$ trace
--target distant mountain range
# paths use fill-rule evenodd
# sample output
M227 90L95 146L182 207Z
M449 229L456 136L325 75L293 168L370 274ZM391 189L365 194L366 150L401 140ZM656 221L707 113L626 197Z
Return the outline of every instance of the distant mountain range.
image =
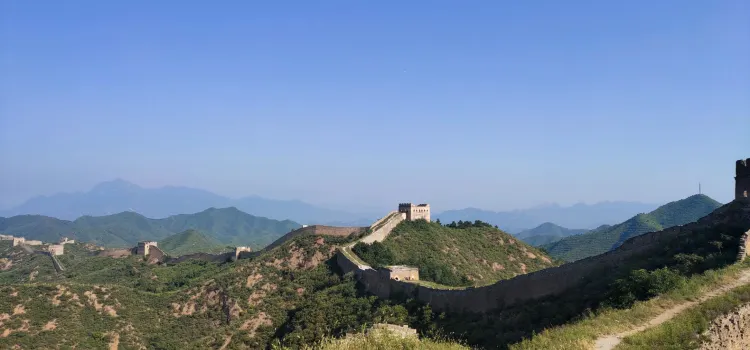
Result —
M496 212L473 208L469 208L458 210L449 210L433 216L445 223L462 220L469 221L479 220L493 224L510 233L517 233L523 230L536 227L546 222L552 222L563 227L575 227L583 229L592 229L602 225L620 222L638 213L647 212L655 209L659 205L634 202L614 201L591 204L580 203L569 207L563 207L556 204L541 206L520 210Z
M257 249L269 244L286 233L301 227L298 223L288 220L281 221L250 215L233 207L220 209L212 208L193 214L176 215L161 219L151 219L134 212L123 212L118 214L103 216L84 216L72 221L63 220L41 215L23 215L6 218L0 217L0 232L17 236L49 242L57 242L63 235L81 241L90 242L109 247L131 247L141 240L161 240L178 233L191 229L202 233L221 244L250 246Z
M236 199L221 196L204 190L182 187L143 188L123 180L119 179L98 184L88 192L66 193L35 197L16 207L0 212L0 216L7 217L19 215L41 215L68 220L74 220L83 216L104 216L128 211L135 212L150 218L161 218L186 213L195 213L212 207L217 208L234 207L251 215L278 220L290 220L305 224L321 224L337 226L367 226L386 213L355 213L324 208L296 200L275 200L253 196ZM515 233L549 222L565 227L592 229L601 225L620 222L638 213L651 211L659 205L620 201L591 204L576 204L567 208L554 204L512 211L496 212L473 208L433 213L432 217L446 223L459 220L470 221L479 220L496 225L507 232Z
M46 216L68 220L74 220L82 216L103 216L129 211L135 212L150 218L164 218L168 216L187 213L195 213L212 207L216 208L235 207L242 211L257 216L280 220L287 219L306 224L321 224L344 223L351 226L369 225L383 213L360 214L328 209L295 200L274 200L253 196L236 199L221 196L204 190L182 187L143 188L118 178L112 181L100 183L87 192L63 193L47 196L35 197L14 208L0 212L0 216L7 217L26 214Z
M709 214L721 206L720 203L705 195L694 195L687 198L666 204L646 214L641 213L619 224L611 226L603 226L580 235L570 236L542 246L553 257L567 261L573 261L607 252L620 246L625 240L645 233L652 232L675 226L687 224Z
M570 229L548 222L546 222L532 229L522 231L516 234L516 237L533 246L539 246L558 241L566 237L576 235L582 234L588 231L587 229Z

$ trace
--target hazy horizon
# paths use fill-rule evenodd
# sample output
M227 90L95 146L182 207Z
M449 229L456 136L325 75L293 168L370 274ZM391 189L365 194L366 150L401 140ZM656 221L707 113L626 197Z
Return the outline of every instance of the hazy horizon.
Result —
M739 0L690 3L671 1L614 3L545 1L530 3L366 3L340 2L285 4L235 2L173 5L159 2L47 2L7 1L0 4L0 186L0 208L9 208L35 196L88 190L95 185L118 177L147 188L170 185L198 188L229 197L258 196L274 199L294 199L331 208L391 208L394 201L428 202L436 208L455 209L473 207L496 211L526 208L553 202L566 206L579 202L626 201L661 204L697 193L699 181L707 195L725 204L733 198L735 160L750 157L750 44L750 4Z
M275 198L260 196L255 194L241 195L236 195L217 193L207 189L177 185L151 186L144 186L122 178L117 178L107 181L103 181L83 190L63 191L35 196L24 200L18 203L4 207L0 206L0 211L11 209L32 199L43 197L49 197L62 194L86 193L93 190L98 185L120 182L131 184L143 189L158 189L167 187L180 188L186 188L205 191L212 193L231 199L240 199L250 197L259 197L272 200L293 201L300 201L325 208L366 214L379 213L384 210L389 210L393 208L398 201L381 206L373 206L369 207L365 204L357 203L349 203L349 205L337 204L330 204L323 202L307 201L296 198ZM568 208L578 205L593 205L605 203L638 203L658 206L667 203L653 203L638 201L629 201L613 199L599 201L563 203L552 201L538 203L527 207L499 208L495 208L479 207L471 205L460 207L439 207L431 206L436 213L451 210L476 209L488 211L511 211L550 207L557 206L563 208ZM683 197L670 200L671 201L683 199Z

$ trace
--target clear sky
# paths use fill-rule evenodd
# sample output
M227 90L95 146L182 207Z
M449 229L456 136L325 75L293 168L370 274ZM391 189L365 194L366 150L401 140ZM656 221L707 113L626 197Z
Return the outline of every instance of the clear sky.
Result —
M441 209L471 206L497 210L525 207L550 202L569 204L580 201L629 200L657 203L680 199L696 192L700 181L706 194L725 202L733 197L734 160L750 156L750 2L740 0L582 1L40 1L0 1L0 207L18 204L31 196L88 189L100 182L120 177L145 187L176 185L195 187L234 197L253 194L337 206L390 207L399 201L428 202Z

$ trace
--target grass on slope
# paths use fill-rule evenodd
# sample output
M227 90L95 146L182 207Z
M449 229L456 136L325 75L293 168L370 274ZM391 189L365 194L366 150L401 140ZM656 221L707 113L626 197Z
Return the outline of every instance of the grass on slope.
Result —
M487 224L479 222L467 225L463 228L453 228L436 223L419 220L401 222L382 243L375 243L371 245L359 244L355 246L355 253L365 261L374 266L397 265L418 266L421 280L431 281L449 286L485 285L504 279L550 267L555 264L543 252L524 243L512 236Z
M599 336L625 331L644 323L677 304L692 300L709 291L732 282L739 276L742 271L750 268L750 263L745 262L716 270L710 270L700 275L696 275L689 279L677 289L649 300L636 302L633 307L626 309L603 308L586 314L582 318L571 323L557 327L546 329L531 337L510 346L511 350L537 350L546 349L573 350L593 348L594 342ZM654 349L664 348L685 349L679 346L671 347L661 347L655 346L645 348Z
M625 338L617 348L622 350L635 349L698 349L706 338L702 334L710 328L712 320L729 313L741 306L750 303L750 284L732 290L723 295L710 299L703 303L682 313L670 320L658 326Z
M409 350L413 349L436 350L467 350L471 348L450 341L434 340L427 338L418 339L416 338L406 338L387 333L361 333L352 334L340 339L328 338L313 346L306 346L302 349L309 350L385 350L398 349ZM287 350L287 347L282 350Z
M170 236L158 243L158 247L163 251L172 256L179 256L188 254L201 252L206 253L218 253L228 251L229 248L217 240L198 231L194 230L186 230L184 232Z
M717 209L721 204L705 195L694 195L684 199L666 204L647 214L639 214L620 224L608 227L602 227L580 235L570 236L559 241L541 246L553 257L567 261L573 261L604 253L621 245L625 240L645 233L658 231L673 226L686 224L695 221Z

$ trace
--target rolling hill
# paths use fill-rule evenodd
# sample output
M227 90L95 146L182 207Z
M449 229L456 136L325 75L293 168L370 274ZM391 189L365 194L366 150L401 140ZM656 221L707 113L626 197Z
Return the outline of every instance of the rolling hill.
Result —
M558 241L566 237L581 234L589 230L583 229L570 229L548 222L546 222L532 229L522 231L516 234L516 237L533 246L539 246Z
M567 261L573 261L604 253L619 246L627 239L649 232L658 231L669 227L686 224L695 221L717 209L721 204L705 195L694 195L687 198L666 204L647 214L641 213L622 223L611 226L604 226L580 235L567 237L559 241L541 246L553 257Z
M208 253L218 253L229 250L229 248L214 238L193 229L190 229L185 231L168 237L163 240L158 242L158 247L166 253L172 256L180 256L199 252Z
M556 265L545 253L522 242L516 238L488 224L479 222L461 222L455 227L443 226L439 223L420 221L402 221L383 242L370 245L359 244L354 247L354 252L365 261L376 266L393 265L406 265L419 267L420 279L452 286L483 285Z
M0 232L53 243L63 236L72 237L80 241L89 242L108 247L131 247L141 240L161 240L178 233L191 229L201 232L224 245L247 245L257 249L266 245L285 234L302 226L290 220L279 221L251 215L234 208L211 208L194 214L177 215L161 219L151 219L134 212L124 212L117 214L97 217L85 216L72 221L67 221L39 215L25 215L8 218L0 218Z

